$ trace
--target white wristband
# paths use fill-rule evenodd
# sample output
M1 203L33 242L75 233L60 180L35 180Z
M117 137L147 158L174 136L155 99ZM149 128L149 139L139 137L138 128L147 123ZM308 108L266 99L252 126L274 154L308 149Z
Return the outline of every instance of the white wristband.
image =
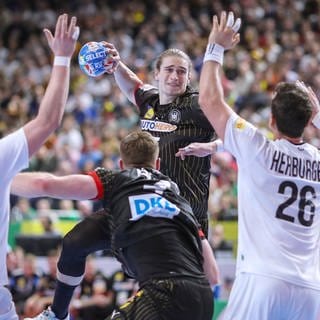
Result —
M54 59L53 65L56 66L64 66L68 67L70 66L70 62L71 58L70 57L62 56L55 56Z
M312 120L312 122L316 128L320 129L320 110L319 113L318 111Z
M217 62L221 65L223 65L224 47L220 46L222 45L211 43L210 45L210 42L207 46L203 62L209 61L213 61Z

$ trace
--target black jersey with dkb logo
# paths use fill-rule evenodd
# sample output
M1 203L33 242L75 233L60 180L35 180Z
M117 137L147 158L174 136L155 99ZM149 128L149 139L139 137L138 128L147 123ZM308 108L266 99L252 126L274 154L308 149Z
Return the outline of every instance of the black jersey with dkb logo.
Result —
M204 277L202 266L203 260L202 256L201 241L198 231L199 225L194 216L188 202L179 195L179 190L176 184L157 170L140 168L134 168L116 172L97 167L95 171L103 186L104 192L101 199L104 207L112 218L112 248L118 260L122 263L127 274L141 282L151 278L170 277L181 274L188 276L200 278Z
M202 157L189 156L182 160L174 155L179 149L193 142L208 142L213 140L215 136L214 130L203 113L198 103L198 92L188 88L184 94L176 98L172 103L165 105L160 105L159 100L158 89L149 87L140 87L135 94L136 103L140 110L141 126L142 130L147 130L154 136L159 138L161 163L160 167L162 172L178 184L181 191L181 195L187 199L190 203L194 213L201 224L206 235L207 233L207 215L210 171L210 156Z

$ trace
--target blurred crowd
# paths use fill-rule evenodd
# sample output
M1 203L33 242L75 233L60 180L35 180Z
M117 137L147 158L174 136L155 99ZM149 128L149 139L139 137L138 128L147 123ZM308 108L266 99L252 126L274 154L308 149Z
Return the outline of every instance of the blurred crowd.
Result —
M153 83L153 61L164 50L170 47L182 49L191 57L194 67L191 86L197 88L205 47L211 26L213 14L232 9L236 16L242 18L241 41L237 48L225 54L222 77L226 98L238 113L258 126L272 139L268 124L270 100L275 85L279 82L301 80L312 87L320 98L320 6L318 0L191 0L187 1L171 0L134 0L130 1L76 0L63 1L59 0L2 0L0 6L0 135L3 136L24 123L36 113L50 75L52 58L41 29L46 27L52 30L58 14L62 12L77 16L81 30L78 45L78 51L85 42L105 40L114 44L119 51L122 59L144 82ZM88 171L98 166L117 168L119 155L118 150L119 140L139 124L138 113L117 87L112 75L106 75L96 78L89 78L81 72L75 54L71 68L71 84L70 93L62 125L31 161L29 170L54 172L61 175ZM217 220L237 220L237 167L231 155L225 151L212 156L212 167L209 214L213 226ZM12 197L13 220L37 219L38 200L27 201ZM90 214L96 207L85 202L72 202L65 203L48 199L46 204L52 209L60 209L67 205L69 210L77 210L82 215ZM320 148L320 134L314 127L310 125L305 134L305 139Z
M59 13L64 12L77 16L81 31L78 50L85 42L107 40L117 47L123 60L146 82L153 83L153 61L165 48L176 47L188 52L194 64L192 85L197 88L204 50L211 23L212 14L230 9L242 18L241 42L236 49L226 53L224 61L224 88L227 99L242 116L258 125L268 135L267 121L269 114L270 99L274 85L280 81L293 81L299 79L312 86L316 93L320 95L320 80L319 3L315 0L288 0L266 1L261 0L221 1L198 0L194 1L163 0L149 1L122 1L112 2L84 0L79 1L39 0L30 1L14 0L0 2L0 108L0 136L5 135L34 115L38 107L50 74L52 58L42 33L44 27L52 28ZM29 170L42 170L62 174L85 172L99 165L115 169L118 165L118 151L119 139L138 125L138 113L116 86L112 75L105 75L98 78L89 78L80 71L76 54L73 58L71 88L66 110L61 128L52 136L31 161ZM235 219L237 215L236 190L236 165L232 157L226 152L212 156L212 170L210 206L209 214L213 221ZM310 125L305 138L320 147L319 133ZM58 201L51 201L53 206L60 207Z
M7 260L9 275L9 288L12 294L17 311L21 318L35 316L48 306L52 304L56 281L57 262L59 254L59 250L53 250L48 253L42 265L37 264L36 256L32 254L26 254L18 248L8 253ZM111 314L114 308L123 304L137 289L136 283L125 275L121 270L116 270L107 277L97 266L96 259L90 256L87 259L84 277L81 285L77 287L70 308L70 315L72 320L103 320L109 314Z

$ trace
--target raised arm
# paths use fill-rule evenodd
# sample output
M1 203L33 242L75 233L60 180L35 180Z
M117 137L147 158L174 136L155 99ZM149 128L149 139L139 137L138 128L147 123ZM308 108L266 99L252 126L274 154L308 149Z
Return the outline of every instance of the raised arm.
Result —
M207 48L204 59L204 63L201 72L199 88L199 104L204 113L214 128L219 137L223 140L227 121L233 111L225 101L220 72L223 61L224 50L232 48L239 42L240 38L239 33L237 33L241 23L240 19L237 19L234 23L234 15L230 11L227 18L226 12L222 12L219 23L217 15L213 16L213 25L209 36Z
M108 73L113 73L115 78L116 82L123 94L125 94L129 101L135 105L136 105L135 100L134 94L137 87L143 84L143 83L134 72L127 67L120 59L119 53L112 43L104 42L104 45L108 48L109 52L113 57L116 62L114 69Z
M114 74L115 79L121 91L125 94L129 101L136 105L134 94L136 89L144 83L138 78L136 74L127 67L121 60L117 69Z
M11 187L11 193L19 196L28 198L45 197L50 197L58 199L63 199L82 200L93 199L97 196L98 192L94 179L89 175L76 174L72 175L59 177L49 173L41 172L27 172L18 174L13 180Z
M70 61L74 51L77 38L79 34L79 27L76 26L76 18L72 17L68 25L68 14L63 14L59 16L56 24L54 36L52 34L48 29L44 29L44 33L47 39L49 45L54 55L53 67L49 82L39 108L37 116L23 127L28 142L29 156L33 155L45 141L52 132L57 128L61 121L69 90L70 66Z

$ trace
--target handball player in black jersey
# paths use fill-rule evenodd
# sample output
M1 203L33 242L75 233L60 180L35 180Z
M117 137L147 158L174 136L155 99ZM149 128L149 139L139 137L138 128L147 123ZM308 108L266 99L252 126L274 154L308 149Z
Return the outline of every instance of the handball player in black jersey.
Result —
M212 319L213 311L213 298L211 286L217 283L218 277L217 266L209 244L192 212L190 205L179 193L179 188L172 180L160 172L159 146L155 138L147 132L137 131L130 134L122 140L120 147L120 167L122 171L111 171L100 167L86 175L74 175L58 177L48 173L22 173L15 178L12 187L12 192L20 196L29 197L49 196L60 199L66 198L78 200L83 199L101 199L104 209L83 220L64 237L62 252L58 263L57 286L52 306L33 319L44 320L69 319L68 308L75 287L81 282L84 272L86 255L91 252L108 248L121 263L125 273L139 281L140 289L130 300L112 313L107 319L126 319L149 320L157 319L176 320Z
M206 236L208 235L208 205L211 153L201 157L191 156L183 160L176 154L181 150L188 148L189 144L196 142L203 144L207 150L213 150L214 129L204 115L198 104L198 92L189 85L191 77L192 63L188 55L179 49L172 48L162 52L155 62L154 78L157 82L157 87L143 83L120 59L119 53L112 44L105 42L105 45L118 63L113 74L118 85L129 101L138 107L140 116L140 125L142 130L146 130L159 139L161 166L160 170L178 184L182 195L188 200Z

